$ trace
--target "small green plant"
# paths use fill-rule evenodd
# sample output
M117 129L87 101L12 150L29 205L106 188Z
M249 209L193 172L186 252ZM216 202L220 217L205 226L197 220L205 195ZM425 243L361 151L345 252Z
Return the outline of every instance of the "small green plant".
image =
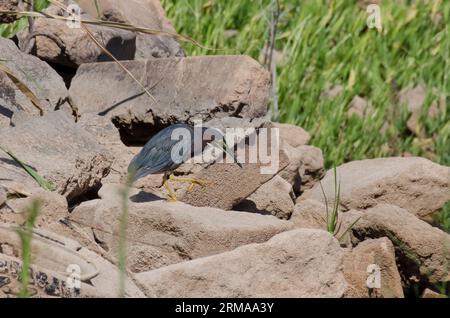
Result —
M29 279L31 262L31 242L33 233L33 229L37 218L40 212L42 204L41 201L36 199L32 201L31 205L27 209L26 213L27 213L25 224L17 229L17 232L19 236L21 241L22 255L22 269L20 275L21 286L20 295L21 298L25 298L29 297L28 288Z
M330 214L328 200L323 187L320 180L319 183L321 188L325 203L326 213L326 217L322 218L326 225L326 230L335 237L338 234L341 228L342 222L339 221L339 216L340 194L340 183L338 182L336 165L333 169L334 179L334 197L333 208ZM340 242L344 236L349 232L360 219L360 216L337 238Z
M11 38L24 29L29 25L29 19L25 15L10 23L0 23L0 37ZM29 2L33 8L33 11L40 12L49 6L50 2L47 0L35 0Z
M333 209L330 214L328 200L321 182L319 182L324 199L326 208L326 218L322 220L326 223L326 229L330 234L335 235L340 229L339 215L338 213L340 201L340 184L337 179L337 171L335 166L333 170L334 176L334 191L335 189Z
M1 150L7 154L13 160L27 172L42 188L48 191L54 191L54 185L36 172L34 169L29 166L25 164L15 156L12 152L5 148L1 146L0 145L0 150Z

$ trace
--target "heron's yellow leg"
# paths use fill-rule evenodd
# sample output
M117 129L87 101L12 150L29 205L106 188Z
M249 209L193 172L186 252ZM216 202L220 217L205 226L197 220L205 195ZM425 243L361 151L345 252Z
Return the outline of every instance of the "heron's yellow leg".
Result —
M203 187L207 185L209 183L208 181L194 178L184 177L177 177L173 175L171 175L170 174L169 179L173 181L178 182L190 183L189 188L188 186L188 191L191 191L195 185L198 185Z
M168 181L168 179L166 175L164 175L163 180L163 184L168 193L168 196L167 201L170 202L177 202L177 198L175 193L173 189L171 187Z

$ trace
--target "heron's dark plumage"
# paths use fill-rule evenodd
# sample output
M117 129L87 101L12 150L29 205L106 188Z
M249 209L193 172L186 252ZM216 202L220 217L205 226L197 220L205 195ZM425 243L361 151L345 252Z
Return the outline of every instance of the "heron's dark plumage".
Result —
M152 137L143 148L140 153L133 158L128 168L129 173L133 172L135 180L139 179L151 174L160 173L175 170L182 162L177 163L172 160L172 148L183 141L177 140L172 140L172 134L176 129L183 128L188 129L192 137L194 136L194 127L186 124L174 124L162 130ZM193 137L190 141L184 140L184 142L191 142L191 153L187 153L183 154L183 158L186 160L190 157L193 150Z

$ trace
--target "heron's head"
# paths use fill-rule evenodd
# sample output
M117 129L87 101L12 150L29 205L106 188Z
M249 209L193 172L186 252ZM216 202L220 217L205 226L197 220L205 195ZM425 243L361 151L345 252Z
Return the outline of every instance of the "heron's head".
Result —
M224 135L219 129L211 127L203 127L203 148L207 146L209 144L217 148L227 154L231 156L237 165L242 168L242 166L237 160L236 156L234 155L234 151L227 146L226 140Z

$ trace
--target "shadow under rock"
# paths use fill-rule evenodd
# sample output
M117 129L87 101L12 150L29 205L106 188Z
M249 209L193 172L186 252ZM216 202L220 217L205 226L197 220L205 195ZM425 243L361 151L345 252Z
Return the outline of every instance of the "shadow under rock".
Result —
M164 199L154 194L142 191L139 192L139 193L130 197L130 200L135 203L142 203L159 201L164 200Z
M257 208L255 203L253 201L245 199L233 207L233 211L241 212L254 213L260 214L263 215L271 215L271 213L265 210L261 210Z

